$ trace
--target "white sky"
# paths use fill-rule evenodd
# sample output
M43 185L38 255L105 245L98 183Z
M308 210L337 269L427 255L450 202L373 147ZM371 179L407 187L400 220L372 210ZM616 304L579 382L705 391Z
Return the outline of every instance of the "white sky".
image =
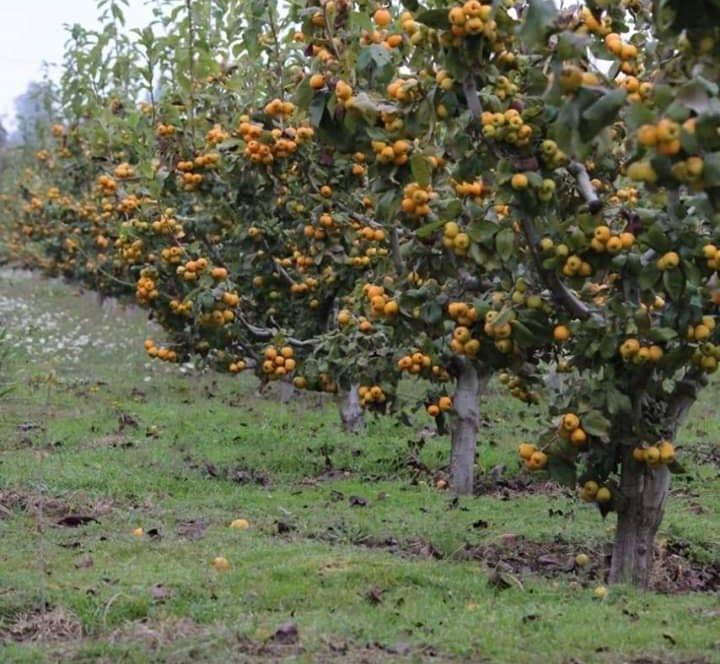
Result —
M63 25L78 23L86 27L97 27L97 14L95 0L0 0L0 118L7 129L14 129L14 118L13 99L25 91L29 82L42 79L42 62L57 63L61 61L66 35ZM128 27L136 27L148 24L152 17L151 9L146 4L148 0L130 0L129 6L125 11Z

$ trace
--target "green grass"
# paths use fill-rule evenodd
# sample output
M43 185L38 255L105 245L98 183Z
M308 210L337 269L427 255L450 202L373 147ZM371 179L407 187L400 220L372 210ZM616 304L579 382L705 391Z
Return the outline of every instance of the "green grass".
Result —
M570 571L551 579L531 574L514 575L505 591L489 583L494 573L478 561L463 560L462 549L501 541L511 534L537 542L569 542L569 550L588 551L596 571L612 534L613 517L603 522L595 510L556 490L463 499L454 506L449 495L433 488L433 478L447 460L448 440L431 437L418 453L429 472L415 476L406 463L424 420L413 427L398 426L388 419L373 420L362 437L342 434L332 402L304 394L283 407L274 395L256 399L253 379L204 375L180 376L175 368L146 363L141 340L156 333L140 314L111 311L59 284L18 276L0 281L0 312L17 338L11 366L17 389L0 403L0 491L13 491L35 502L32 510L13 509L0 520L0 635L25 615L58 608L83 626L80 640L0 641L1 662L79 661L83 662L248 661L286 658L299 661L422 661L434 654L439 661L541 662L619 662L652 655L663 661L719 661L717 594L691 593L670 596L615 587L605 602L593 601L591 573ZM672 498L660 536L687 541L694 556L709 561L720 559L720 477L716 466L689 461L690 477L675 483L690 490ZM481 471L504 463L510 474L518 472L515 451L518 439L539 427L540 411L528 411L493 388L482 412L487 419L478 460ZM720 432L709 391L681 435L687 452L709 446ZM75 529L56 525L61 508L98 516L98 521ZM298 624L300 645L278 646L271 639L278 626L290 619ZM190 519L203 520L205 529L196 540L178 533ZM229 558L231 570L218 574L209 564L216 555ZM248 518L252 527L243 533L226 527L237 517ZM66 347L85 332L91 337L80 353ZM135 527L159 530L160 539L132 536ZM128 415L138 424L119 431L119 416ZM52 339L33 323L50 320ZM241 470L250 481L241 485L230 478ZM335 472L325 474L325 454L328 450ZM157 584L167 589L165 598L152 596ZM352 506L355 495L367 501L366 506ZM428 544L440 559L427 556Z

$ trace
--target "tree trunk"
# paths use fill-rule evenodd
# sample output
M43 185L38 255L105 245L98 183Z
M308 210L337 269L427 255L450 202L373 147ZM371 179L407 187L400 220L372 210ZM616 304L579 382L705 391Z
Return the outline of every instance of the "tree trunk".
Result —
M342 429L347 432L356 433L364 429L365 422L359 396L359 385L353 383L348 390L341 390L340 397L339 407Z
M279 386L280 400L282 404L286 404L291 401L295 393L295 388L292 379L288 377L284 377L280 382Z
M474 483L474 467L477 437L479 422L479 396L486 386L489 376L484 373L480 373L469 359L463 357L460 374L457 379L456 388L453 403L455 413L451 431L450 487L455 494L472 494Z
M609 579L610 583L628 583L642 588L649 585L653 564L655 538L663 516L671 481L671 474L667 467L662 465L652 469L635 461L632 455L633 446L625 444L622 449L622 463L619 499L616 506L618 518ZM691 371L677 385L673 394L666 404L662 434L669 440L676 440L678 430L698 396L698 390L708 382L702 372Z
M653 564L655 536L663 517L666 499L670 488L670 471L663 465L651 469L633 459L632 446L624 445L623 451L620 492L617 508L617 525L609 581L613 583L626 583L641 587L648 587Z

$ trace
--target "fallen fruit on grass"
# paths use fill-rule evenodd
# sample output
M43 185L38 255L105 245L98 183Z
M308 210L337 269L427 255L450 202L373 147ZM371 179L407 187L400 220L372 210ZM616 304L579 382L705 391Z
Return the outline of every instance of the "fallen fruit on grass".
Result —
M593 597L599 600L604 600L608 594L608 590L606 586L600 585L595 588L593 592Z
M588 564L590 560L588 555L584 553L580 553L579 555L578 553L575 559L575 562L578 567L584 567Z
M144 533L144 529L142 527L138 527L133 530L132 533L135 537L143 537Z
M250 526L249 522L245 518L241 518L231 521L230 528L242 530L247 530Z
M230 569L230 562L224 557L220 556L214 558L212 562L213 567L218 571L226 571Z

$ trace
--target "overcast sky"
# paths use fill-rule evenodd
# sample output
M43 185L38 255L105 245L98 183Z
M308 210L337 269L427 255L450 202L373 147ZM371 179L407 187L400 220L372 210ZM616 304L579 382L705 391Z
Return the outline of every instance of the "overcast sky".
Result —
M0 118L7 129L14 126L13 99L24 92L29 82L42 79L42 62L57 63L61 61L66 36L64 25L78 23L88 27L97 26L97 13L95 0L0 0ZM147 0L130 0L130 6L125 12L129 27L145 26L152 18L151 10L146 5Z

